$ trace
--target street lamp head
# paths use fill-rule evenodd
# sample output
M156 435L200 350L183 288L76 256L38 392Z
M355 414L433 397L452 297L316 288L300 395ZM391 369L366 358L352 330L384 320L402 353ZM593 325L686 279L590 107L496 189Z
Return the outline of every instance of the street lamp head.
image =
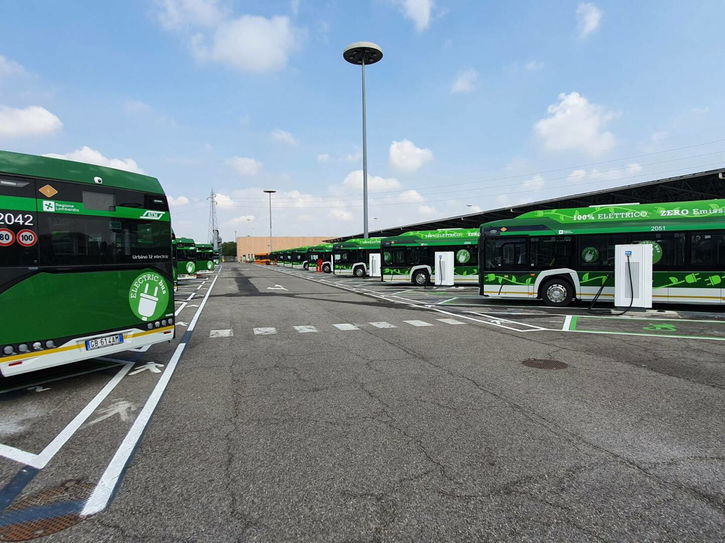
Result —
M267 190L263 190L263 192L270 194L276 193L277 192L276 190L266 189Z
M371 42L356 42L346 47L343 53L343 58L348 62L352 64L359 65L363 64L368 65L373 64L379 61L383 58L383 51L378 45Z

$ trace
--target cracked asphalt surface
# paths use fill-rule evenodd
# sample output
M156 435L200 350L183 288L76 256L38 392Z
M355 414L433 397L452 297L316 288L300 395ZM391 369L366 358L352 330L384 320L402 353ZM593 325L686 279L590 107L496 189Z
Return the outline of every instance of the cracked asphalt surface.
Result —
M432 312L384 302L257 266L231 264L224 267L188 348L129 468L119 494L108 510L48 539L64 541L418 541L449 540L576 541L721 541L725 528L725 346L722 342L541 332L523 333L476 323L416 327L400 324L407 320L436 321ZM521 365L527 358L553 358L569 365L565 370L541 370ZM276 335L254 335L254 327L276 327ZM297 325L315 325L318 333L296 333ZM233 330L233 336L209 338L211 330ZM333 324L357 324L358 330L340 331ZM369 322L392 322L397 328L375 328ZM278 283L288 290L268 290Z

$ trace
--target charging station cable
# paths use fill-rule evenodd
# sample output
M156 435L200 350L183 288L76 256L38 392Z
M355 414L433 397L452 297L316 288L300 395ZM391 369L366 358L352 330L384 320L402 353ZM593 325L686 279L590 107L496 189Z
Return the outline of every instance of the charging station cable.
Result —
M631 251L624 251L627 258L627 268L630 287L630 304L626 309L618 313L610 313L614 316L620 316L625 314L632 309L634 299L633 282L631 267ZM608 273L599 290L593 299L588 309L591 312L597 312L602 313L607 311L604 310L595 310L594 305L600 296L609 277Z

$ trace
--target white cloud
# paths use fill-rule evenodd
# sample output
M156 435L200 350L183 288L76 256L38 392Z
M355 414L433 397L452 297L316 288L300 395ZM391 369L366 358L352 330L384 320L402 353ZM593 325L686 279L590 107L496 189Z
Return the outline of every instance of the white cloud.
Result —
M216 193L216 203L218 208L223 209L229 209L234 207L238 204L228 195L220 193Z
M240 176L255 176L260 172L263 166L263 163L253 158L236 156L227 160L227 164L237 172Z
M540 190L544 187L545 183L544 178L538 174L528 179L523 182L523 187L528 190L536 191Z
M580 151L594 156L603 154L612 149L615 143L615 137L611 132L603 130L609 122L616 117L619 113L608 111L601 106L591 103L576 91L568 94L562 92L559 96L559 103L548 106L547 110L550 116L535 123L534 129L546 148L553 151Z
M190 200L185 196L174 197L168 194L167 199L170 207L179 207L184 206L189 204Z
M25 69L18 63L8 59L0 54L0 78L8 76L23 75L27 73Z
M586 179L594 181L608 181L619 180L624 178L637 176L643 171L643 167L638 163L631 163L622 168L614 168L607 170L601 171L595 168L588 171L584 169L578 169L571 172L567 178L570 181L576 183Z
M405 17L413 22L417 31L421 32L429 27L431 18L431 13L434 6L434 0L396 0L396 2L399 6Z
M210 27L219 23L224 18L224 12L218 0L156 0L156 4L158 8L158 18L162 26L167 29L175 29L188 26L195 26Z
M603 14L602 10L592 3L580 3L577 8L576 12L579 37L583 39L587 37L598 29L601 23L602 14Z
M238 224L243 223L254 222L256 219L254 215L241 215L243 216L236 217L230 220L229 222L233 224Z
M203 34L195 35L192 42L193 51L200 60L218 62L239 70L259 73L280 70L286 66L289 55L296 45L296 31L287 16L276 16L269 18L258 16L244 15L235 19L222 21L215 29L213 36L209 39Z
M436 209L428 205L421 205L419 206L418 207L418 212L419 214L427 217L436 215Z
M52 153L43 155L47 157L56 158L98 165L138 173L144 173L135 160L128 158L119 159L117 158L109 158L105 156L100 152L87 146L81 148L66 154L58 154Z
M420 193L415 190L405 190L398 196L398 200L402 203L413 203L422 202L424 199Z
M331 156L330 155L325 153L326 154L318 154L317 159L318 163L326 163L330 162L331 158Z
M389 159L391 166L400 171L409 173L417 171L426 163L433 159L433 152L429 149L423 148L419 148L409 140L405 139L401 141L393 141L390 146L389 151Z
M472 68L459 73L451 86L450 90L450 94L467 93L474 91L478 80L478 72Z
M343 209L330 209L330 216L338 220L349 221L353 219L353 216L351 212Z
M282 143L287 145L294 146L298 144L298 140L289 132L284 130L279 129L275 129L271 134L271 138L275 141Z
M46 109L40 106L30 106L22 109L4 106L0 106L0 138L8 138L38 136L50 134L61 129L63 125L58 117Z
M372 192L389 191L399 189L401 186L399 181L394 178L385 178L378 176L368 175L368 190ZM349 173L345 178L343 182L343 187L350 189L362 190L363 178L363 170L356 170Z
M528 62L524 65L524 69L527 71L537 71L543 69L545 65L544 63L540 61L535 61L533 60Z
M152 110L151 106L144 102L137 100L129 100L124 103L123 108L126 113L133 114L141 114L149 112Z

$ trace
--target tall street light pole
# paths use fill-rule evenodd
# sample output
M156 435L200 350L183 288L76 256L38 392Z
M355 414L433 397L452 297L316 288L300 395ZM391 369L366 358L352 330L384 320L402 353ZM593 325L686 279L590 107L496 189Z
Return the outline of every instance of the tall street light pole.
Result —
M267 189L263 191L269 195L269 251L271 256L272 250L272 215L271 198L273 193L276 193L276 190Z
M373 64L379 61L383 58L383 50L377 45L370 42L357 42L346 47L343 53L343 58L349 63L361 66L362 90L362 125L363 147L363 216L364 238L369 238L368 226L367 153L366 116L365 73L365 66Z

